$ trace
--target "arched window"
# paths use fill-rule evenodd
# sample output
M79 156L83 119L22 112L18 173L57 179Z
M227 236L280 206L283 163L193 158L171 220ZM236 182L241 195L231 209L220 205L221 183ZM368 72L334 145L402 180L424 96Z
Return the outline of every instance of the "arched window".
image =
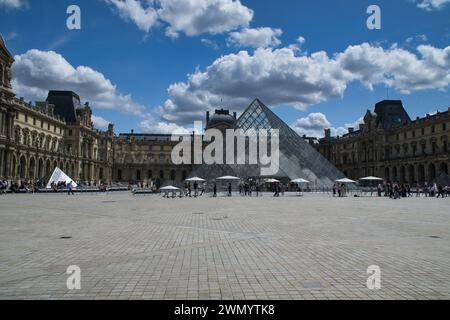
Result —
M160 178L160 179L164 179L164 171L161 170L159 174Z
M138 170L136 172L136 180L139 180L137 181L141 180L141 172L142 171Z
M429 182L433 182L435 180L436 176L436 168L434 164L429 164L428 169L428 176Z
M171 178L169 178L173 181L175 181L176 177L176 173L175 170L172 170L170 174Z

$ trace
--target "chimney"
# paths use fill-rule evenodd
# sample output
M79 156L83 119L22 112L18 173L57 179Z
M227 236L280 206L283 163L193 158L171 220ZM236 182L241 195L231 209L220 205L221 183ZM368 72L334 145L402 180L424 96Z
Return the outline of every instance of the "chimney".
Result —
M237 118L237 113L235 112L233 112L233 116L236 120Z
M351 134L354 132L354 128L348 128L348 133Z
M206 126L208 126L210 117L210 113L208 110L206 113Z
M325 138L330 138L331 136L331 129L328 128L324 130L325 134Z
M108 132L111 133L114 131L114 125L110 123L108 126Z
M134 133L134 129L131 130L131 135L135 134Z
M359 124L359 130L362 131L364 130L365 125L363 124Z

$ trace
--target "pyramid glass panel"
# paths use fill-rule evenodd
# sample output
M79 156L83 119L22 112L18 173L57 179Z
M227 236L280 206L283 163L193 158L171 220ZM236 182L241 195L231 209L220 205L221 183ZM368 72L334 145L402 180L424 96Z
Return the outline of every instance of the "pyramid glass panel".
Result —
M293 179L302 178L311 181L311 185L318 187L330 187L335 180L345 177L342 173L307 142L277 116L266 106L259 99L255 99L239 118L236 123L236 127L247 131L251 129L259 130L260 129L279 129L279 146L280 148L279 171L272 177ZM242 178L254 178L260 176L261 168L259 165L201 165L194 169L195 175L199 175L211 180L222 175L231 175L238 176Z

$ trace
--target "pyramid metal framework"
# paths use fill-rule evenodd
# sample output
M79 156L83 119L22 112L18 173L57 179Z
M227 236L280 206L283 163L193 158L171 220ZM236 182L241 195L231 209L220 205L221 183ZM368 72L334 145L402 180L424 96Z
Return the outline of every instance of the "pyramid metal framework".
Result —
M279 129L280 162L279 171L272 177L294 179L299 178L303 178L311 181L311 185L318 187L330 187L335 180L345 177L342 173L315 149L277 116L266 106L259 99L255 99L239 118L236 123L236 127L244 130L255 129L255 130L264 129L268 130L273 129ZM260 176L260 167L257 165L201 165L194 169L194 174L204 177L210 180L222 175L232 175L244 178L254 178Z

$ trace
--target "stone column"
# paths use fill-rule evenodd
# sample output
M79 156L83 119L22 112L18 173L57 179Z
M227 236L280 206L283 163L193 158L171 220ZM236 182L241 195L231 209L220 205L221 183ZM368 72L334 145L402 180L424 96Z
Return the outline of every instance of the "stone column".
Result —
M5 160L4 153L5 153L3 149L0 149L0 179L3 179L4 177L4 172Z
M4 135L4 112L0 112L0 135Z

